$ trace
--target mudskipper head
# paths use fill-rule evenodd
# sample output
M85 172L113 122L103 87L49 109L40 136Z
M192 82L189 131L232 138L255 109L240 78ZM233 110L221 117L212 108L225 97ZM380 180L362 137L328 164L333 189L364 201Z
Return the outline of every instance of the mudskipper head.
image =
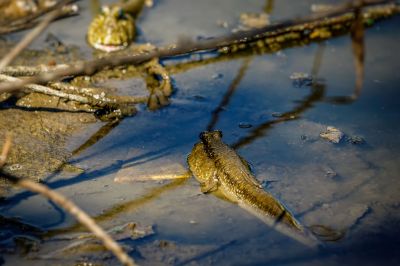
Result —
M95 17L91 23L88 30L87 39L90 45L99 50L107 52L112 52L126 48L134 39L136 32L134 19L119 6L103 6L102 12Z
M214 131L205 131L201 133L200 133L199 137L203 142L207 142L213 139L218 139L218 140L222 138L222 132L218 130Z

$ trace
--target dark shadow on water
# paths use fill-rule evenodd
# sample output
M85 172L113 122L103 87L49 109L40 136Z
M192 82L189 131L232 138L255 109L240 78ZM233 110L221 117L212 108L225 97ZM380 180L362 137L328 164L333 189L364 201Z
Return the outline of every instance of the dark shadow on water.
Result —
M243 62L237 74L234 79L229 86L221 101L217 107L213 110L211 115L211 119L206 129L208 131L212 131L214 128L216 124L219 119L219 115L224 109L224 107L228 105L230 100L241 81L245 75L247 71L249 65L251 61L252 57L246 57L243 61Z
M78 155L83 151L97 143L100 140L106 136L116 127L120 124L121 120L117 119L112 121L111 121L106 124L103 126L96 132L85 142L73 151L72 154L74 156Z
M68 186L93 179L116 171L121 168L124 163L120 161L116 161L116 162L108 166L101 169L86 173L81 174L73 178L66 180L58 180L51 183L44 183L51 189L55 189ZM37 194L29 191L25 191L12 196L3 201L0 206L2 210L6 210L10 209L17 204L24 200L26 200L30 197Z
M166 155L171 151L171 149L177 147L174 145L155 151L150 152L130 158L126 160L119 160L110 165L103 168L80 174L75 177L65 180L59 180L49 183L45 183L48 187L52 189L56 189L73 185L82 182L95 179L96 178L116 172L121 169L127 164L130 164L130 167L139 165L156 159ZM37 194L27 191L11 196L0 203L0 208L4 211L9 209L16 205L20 202L27 199L32 196Z
M400 245L400 240L399 221L397 221L397 226L393 225L391 233L385 232L362 235L357 241L352 241L346 245L331 244L320 248L317 253L304 254L304 256L292 256L294 257L283 256L263 262L262 265L316 265L322 265L320 264L323 260L329 265L383 265L387 266L392 265L400 265L400 256L397 249Z

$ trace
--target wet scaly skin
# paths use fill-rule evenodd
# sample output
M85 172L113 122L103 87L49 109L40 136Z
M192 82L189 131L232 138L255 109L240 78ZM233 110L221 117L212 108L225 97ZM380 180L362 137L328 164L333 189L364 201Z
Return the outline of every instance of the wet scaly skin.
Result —
M303 227L283 205L269 193L263 189L250 170L248 163L242 158L231 148L222 141L222 133L219 131L201 132L200 137L201 141L195 145L191 153L188 157L188 162L190 170L196 179L200 182L202 193L214 192L215 196L224 198L235 203L281 233L288 236L302 244L311 248L315 248L321 244L307 229Z
M246 209L250 208L258 212L262 215L268 216L274 223L281 222L293 229L300 231L303 229L286 208L269 193L264 190L252 174L246 161L239 156L236 152L222 141L222 135L220 131L213 131L209 132L204 132L200 135L201 141L195 145L191 153L188 158L189 167L194 176L201 184L203 193L216 191L220 192L229 200L237 203L242 207Z
M135 18L141 11L144 5L148 5L145 0L128 0L126 1L122 1L109 6L103 6L101 12L93 20L89 26L87 37L88 43L96 49L106 52L111 52L121 50L127 47L132 41L133 43L136 34L135 23Z

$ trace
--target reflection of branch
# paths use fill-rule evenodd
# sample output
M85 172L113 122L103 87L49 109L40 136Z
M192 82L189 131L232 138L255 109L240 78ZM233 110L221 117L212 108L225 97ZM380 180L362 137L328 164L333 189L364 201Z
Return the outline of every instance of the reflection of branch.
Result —
M362 16L362 12L360 9L356 9L355 14L355 19L352 25L351 30L352 47L354 58L355 76L355 84L353 94L346 96L335 96L326 98L325 101L337 104L346 104L351 103L358 99L361 94L363 84L364 72L365 43L364 40L364 25Z
M160 187L156 187L146 194L139 198L114 206L108 210L103 211L101 214L93 218L97 223L113 219L120 214L129 212L134 210L153 200L158 197L163 193L170 190L178 187L184 184L189 178L179 178L168 183ZM71 226L64 228L49 230L45 236L49 238L56 235L80 231L84 228L79 224L76 224Z
M355 15L355 19L353 23L351 31L352 45L354 55L354 59L356 76L355 91L354 96L357 97L360 95L362 87L363 82L364 62L365 47L364 42L364 25L363 20L362 13L361 9L356 9ZM360 0L360 4L363 2Z
M252 58L249 57L245 58L236 76L232 82L229 86L228 89L220 103L212 112L212 117L208 125L206 130L209 131L213 130L214 127L218 120L219 116L219 114L223 109L229 102L236 89L240 83L246 72L248 68L251 59Z
M16 90L27 84L34 83L44 83L67 76L73 76L85 74L90 75L105 67L112 67L129 64L137 65L154 58L165 58L189 53L197 51L213 50L219 48L235 45L243 44L287 32L292 32L292 27L319 26L314 24L322 23L328 19L336 16L345 15L354 10L353 3L342 5L328 12L315 14L301 19L293 20L288 20L277 24L271 25L258 29L233 33L227 36L213 38L195 42L188 40L184 40L172 45L152 50L149 53L117 56L114 55L99 59L77 63L69 68L39 75L31 77L19 82L6 82L0 85L0 92L6 92ZM391 1L375 0L365 0L362 6L364 7L372 5L387 3ZM388 6L383 15L389 15L398 11L398 6Z
M325 50L325 43L322 43L322 42L318 44L318 47L315 55L311 72L311 76L312 76L314 80L315 78L317 81L319 73L322 61L323 54Z
M311 94L304 99L301 104L290 111L283 113L280 117L276 119L271 121L267 121L253 129L248 136L240 139L236 142L234 144L230 145L233 149L237 149L249 144L258 138L264 136L266 130L276 124L287 121L297 119L301 116L299 115L312 107L314 103L322 100L324 95L325 85L320 83L316 82L312 84L311 90ZM324 49L325 45L320 45L317 50L315 58L313 63L312 72L316 80L319 69L321 62Z
M0 170L0 175L16 185L34 192L38 193L56 203L63 208L79 221L83 225L102 241L105 247L115 255L123 265L127 265L131 266L135 265L134 261L124 252L120 245L113 240L103 229L96 224L94 220L74 203L62 195L50 189L46 186L35 182L26 178L20 178L5 173ZM0 168L4 165L11 146L11 138L7 137L1 153L0 162Z
M300 105L296 107L292 110L288 112L283 113L282 116L274 120L265 122L252 130L248 136L240 139L236 142L230 146L235 149L241 148L241 147L249 144L258 138L263 136L266 130L276 124L283 122L300 118L300 114L312 107L314 103L322 100L324 93L325 89L325 85L321 84L315 84L313 86L311 95L305 98Z

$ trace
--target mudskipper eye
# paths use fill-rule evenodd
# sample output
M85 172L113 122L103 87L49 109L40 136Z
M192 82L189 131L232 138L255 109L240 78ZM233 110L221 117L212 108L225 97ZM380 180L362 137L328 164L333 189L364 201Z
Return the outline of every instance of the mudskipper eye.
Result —
M199 138L202 139L205 137L205 133L207 132L202 132L199 134Z
M102 15L110 13L110 8L107 6L103 6L100 8L100 12L98 13L104 14Z

